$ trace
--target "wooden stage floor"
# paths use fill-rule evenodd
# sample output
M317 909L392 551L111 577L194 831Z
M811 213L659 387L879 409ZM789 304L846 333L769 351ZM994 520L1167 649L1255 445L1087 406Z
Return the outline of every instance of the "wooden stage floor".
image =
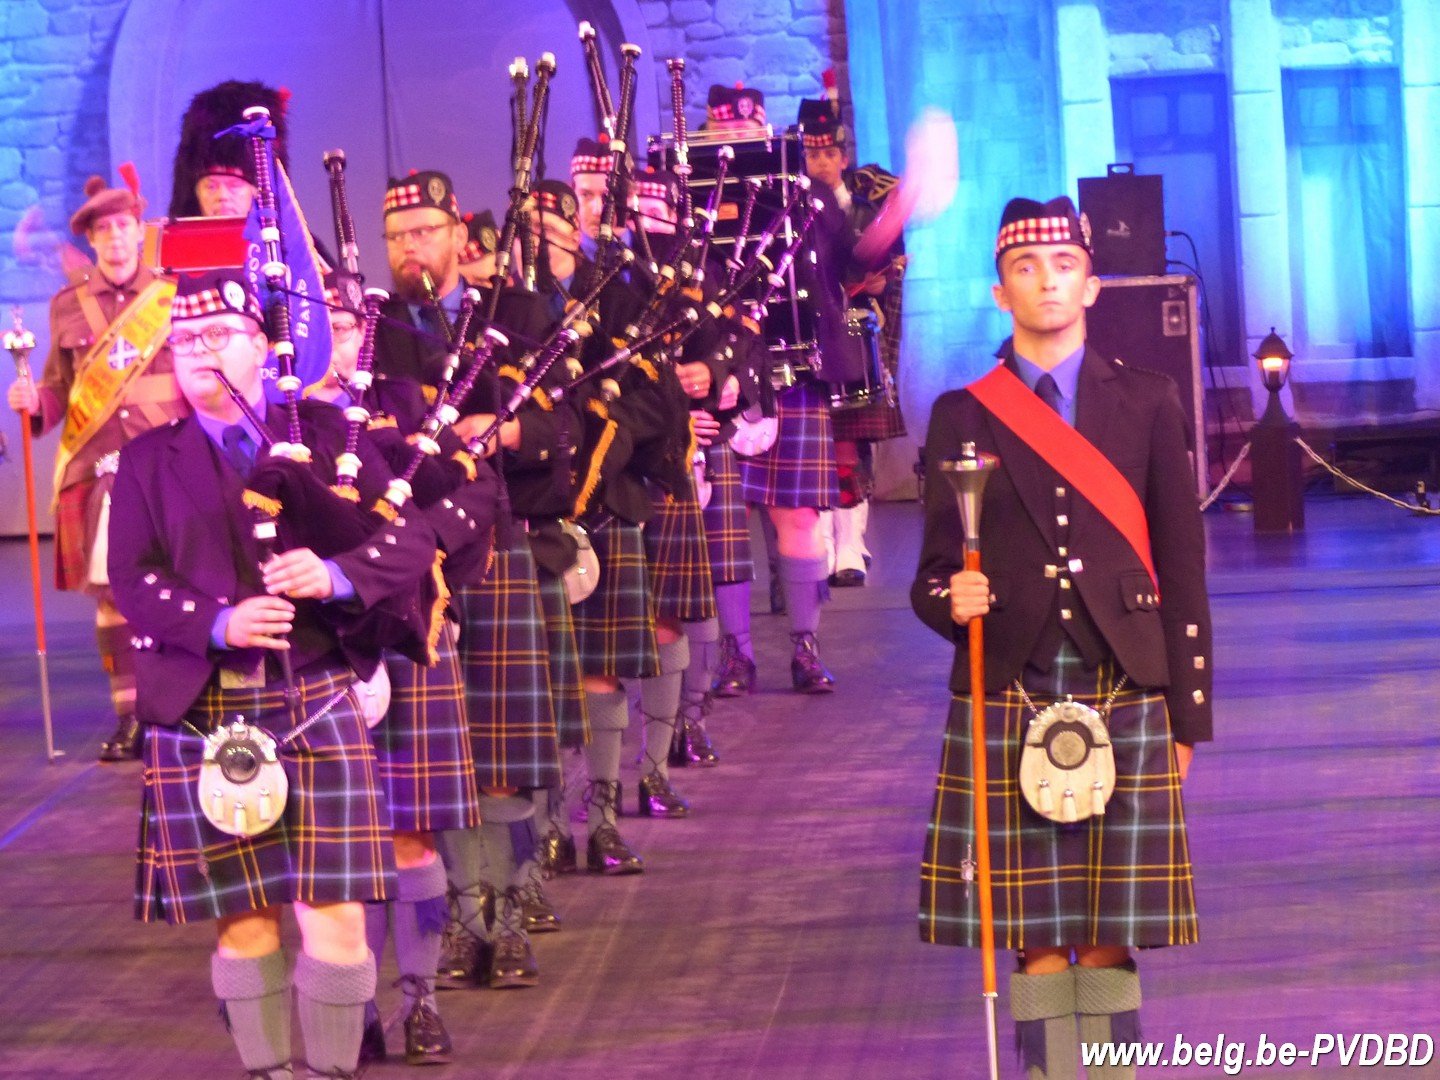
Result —
M446 992L440 1003L457 1046L457 1064L420 1073L435 1080L465 1077L981 1077L984 1067L978 963L974 954L920 945L916 933L917 869L946 705L947 649L911 616L906 596L919 536L915 505L880 506L871 537L878 558L870 587L839 591L822 624L822 648L841 681L833 698L802 699L789 692L783 619L755 616L762 685L753 699L721 705L712 725L725 762L718 770L676 773L695 815L683 822L624 820L624 833L648 860L644 876L619 879L562 878L551 887L566 928L536 941L543 982L536 990ZM1202 944L1143 955L1145 1036L1165 1042L1290 1041L1307 1048L1319 1034L1440 1033L1440 717L1435 691L1440 662L1440 526L1361 498L1312 500L1302 538L1256 541L1249 517L1215 510L1208 516L1217 634L1217 744L1201 748L1186 792L1201 909ZM212 1078L242 1074L209 992L210 927L145 927L130 921L138 767L95 765L92 753L111 725L84 598L50 596L50 652L61 762L43 762L23 543L0 543L0 988L0 1077ZM1002 990L1003 1072L1017 1077ZM1221 1076L1219 1069L1167 1068L1143 1071L1153 1076ZM1349 1076L1332 1056L1304 1076ZM378 1078L406 1075L394 1061L371 1071ZM1243 1076L1289 1076L1290 1070L1254 1067ZM1403 1075L1440 1077L1436 1061ZM385 1007L398 999L381 972Z

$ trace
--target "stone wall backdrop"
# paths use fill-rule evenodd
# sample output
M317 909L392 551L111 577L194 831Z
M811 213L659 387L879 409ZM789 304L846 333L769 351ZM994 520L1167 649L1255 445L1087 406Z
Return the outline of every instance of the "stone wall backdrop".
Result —
M0 5L0 235L7 241L0 248L0 300L7 304L47 300L62 280L54 254L55 240L69 238L68 218L82 201L82 187L89 174L104 173L111 182L107 129L109 61L115 35L127 0L5 0Z
M1397 62L1395 35L1397 20L1396 0L1275 0L1274 7L1280 30L1282 67L1329 67L1359 65L1389 65Z
M1154 2L1139 0L1101 0L1100 9L1108 33L1110 76L1125 76L1215 70L1221 67L1220 30L1223 19L1224 0L1161 0Z
M821 74L828 66L837 68L843 98L848 99L844 0L641 0L640 7L651 33L652 55L661 103L670 102L670 77L663 61L676 55L686 58L687 120L693 128L704 122L706 98L711 84L733 85L738 82L761 90L766 96L767 119L778 129L794 124L800 99L822 96Z

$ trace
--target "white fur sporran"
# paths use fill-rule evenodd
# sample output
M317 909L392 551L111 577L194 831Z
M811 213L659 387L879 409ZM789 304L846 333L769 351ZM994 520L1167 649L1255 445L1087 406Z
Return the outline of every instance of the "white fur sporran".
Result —
M1072 823L1103 814L1114 789L1116 778L1113 751L1104 719L1097 710L1068 698L1034 714L1027 729L1020 759L1019 778L1022 794L1035 812L1053 822Z
M237 716L235 720L205 736L204 755L197 786L197 795L204 817L220 831L233 836L255 836L271 827L282 815L288 795L288 778L278 757L276 738L262 728L247 723L243 717Z
M580 524L562 519L561 526L565 533L573 538L577 545L576 561L563 574L563 582L568 601L572 606L580 603L589 597L599 585L600 563L586 530Z
M377 726L387 713L391 700L392 688L386 665L383 661L378 663L374 675L368 680L362 680L357 677L353 687L359 707L359 711L367 727L372 729Z
M734 417L732 422L735 430L728 440L731 447L736 453L746 457L756 457L768 451L778 439L778 417L765 417L758 405L752 405Z

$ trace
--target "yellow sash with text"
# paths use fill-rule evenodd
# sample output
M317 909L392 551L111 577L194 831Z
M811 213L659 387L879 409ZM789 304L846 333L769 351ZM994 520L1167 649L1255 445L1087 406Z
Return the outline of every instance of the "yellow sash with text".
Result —
M176 289L174 281L157 277L97 336L94 344L81 362L70 395L55 464L55 487L58 492L66 468L75 455L105 424L125 399L125 393L141 378L164 343L169 331L171 306ZM119 369L111 364L110 356L117 347L133 351L133 358ZM143 409L145 402L131 402Z

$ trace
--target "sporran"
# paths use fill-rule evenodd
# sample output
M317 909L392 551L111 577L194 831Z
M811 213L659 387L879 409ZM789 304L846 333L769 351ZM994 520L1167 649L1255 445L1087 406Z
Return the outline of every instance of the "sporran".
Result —
M1113 701L1127 681L1122 676L1113 689L1100 712L1069 697L1038 711L1017 679L1016 686L1033 715L1027 728L1020 758L1019 783L1026 802L1040 816L1059 823L1070 824L1103 815L1116 783L1114 756L1107 725Z

